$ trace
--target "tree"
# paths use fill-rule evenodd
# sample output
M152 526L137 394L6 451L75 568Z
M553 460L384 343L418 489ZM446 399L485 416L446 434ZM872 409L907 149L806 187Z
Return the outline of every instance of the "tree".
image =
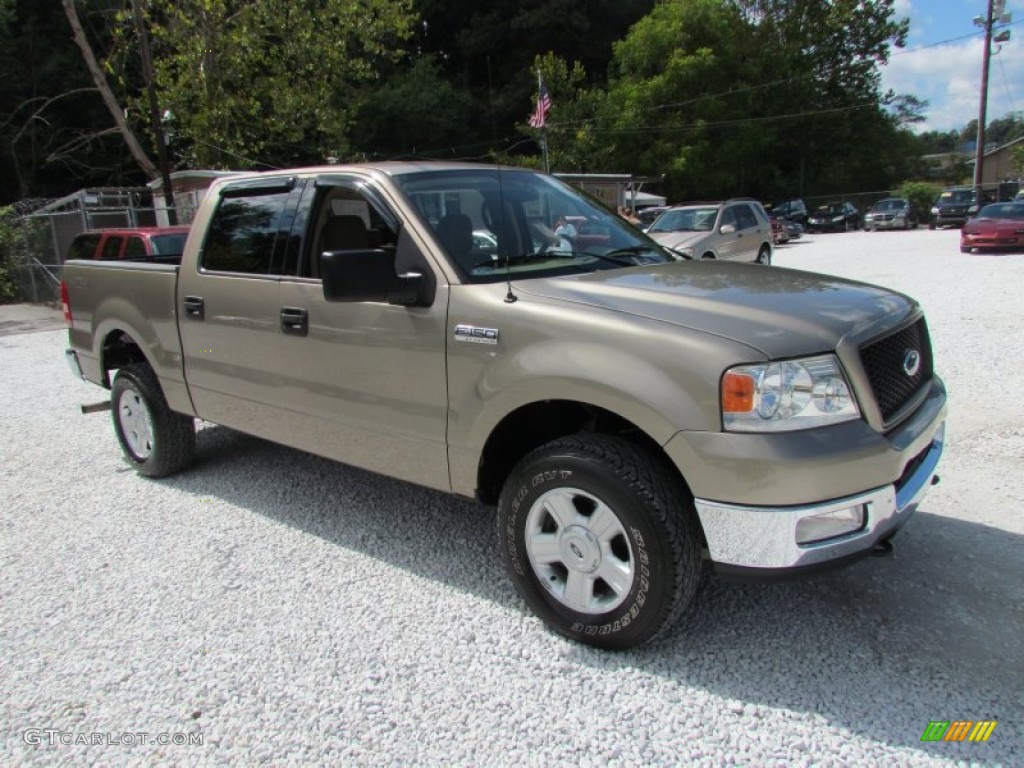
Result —
M39 3L34 0L0 0L0 203L35 197L52 197L67 194L82 187L141 182L144 178L124 148L124 144L102 103L69 34L68 22L60 3ZM85 27L94 26L96 19L87 17Z
M400 56L413 22L408 0L264 0L255 4L229 0L154 0L146 13L154 45L155 77L161 108L174 114L176 131L185 140L176 148L185 164L208 168L281 166L323 161L328 156L345 157L350 151L349 130L359 102L361 85L376 81L381 64ZM142 108L141 94L135 93L131 104ZM131 41L131 32L123 32L122 41ZM130 21L122 15L123 29Z

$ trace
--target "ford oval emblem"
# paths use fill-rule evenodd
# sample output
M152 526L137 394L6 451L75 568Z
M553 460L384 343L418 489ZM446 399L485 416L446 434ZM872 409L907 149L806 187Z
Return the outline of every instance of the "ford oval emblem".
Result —
M910 348L906 350L903 360L903 369L908 377L913 377L918 373L921 363L921 357L919 352L915 349Z

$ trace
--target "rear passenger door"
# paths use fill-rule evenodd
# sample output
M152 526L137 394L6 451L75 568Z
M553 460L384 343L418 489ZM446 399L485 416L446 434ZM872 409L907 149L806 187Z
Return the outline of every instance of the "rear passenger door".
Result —
M748 203L739 203L733 207L735 212L737 231L737 246L732 257L744 261L752 261L756 260L759 248L766 239L770 240L770 232L764 232L761 224Z
M301 185L295 178L280 178L241 182L223 187L196 262L181 268L177 295L181 341L188 386L198 417L271 439L279 439L288 419L281 409L278 357L281 332L279 290L285 247Z

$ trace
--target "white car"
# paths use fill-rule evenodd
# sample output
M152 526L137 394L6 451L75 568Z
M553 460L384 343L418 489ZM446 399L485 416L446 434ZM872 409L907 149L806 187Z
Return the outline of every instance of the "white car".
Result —
M770 265L772 254L772 231L769 218L761 204L754 199L738 198L722 202L676 205L664 211L649 227L647 234L659 243L688 258L748 261Z

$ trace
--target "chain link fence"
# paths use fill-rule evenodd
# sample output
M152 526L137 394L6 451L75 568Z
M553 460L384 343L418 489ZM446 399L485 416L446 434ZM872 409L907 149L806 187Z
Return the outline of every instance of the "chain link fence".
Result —
M60 302L60 282L62 266L69 248L76 235L88 229L154 227L158 221L151 190L142 188L108 188L86 189L60 199L34 199L22 201L4 210L0 225L0 301L24 301L39 304L55 304Z

